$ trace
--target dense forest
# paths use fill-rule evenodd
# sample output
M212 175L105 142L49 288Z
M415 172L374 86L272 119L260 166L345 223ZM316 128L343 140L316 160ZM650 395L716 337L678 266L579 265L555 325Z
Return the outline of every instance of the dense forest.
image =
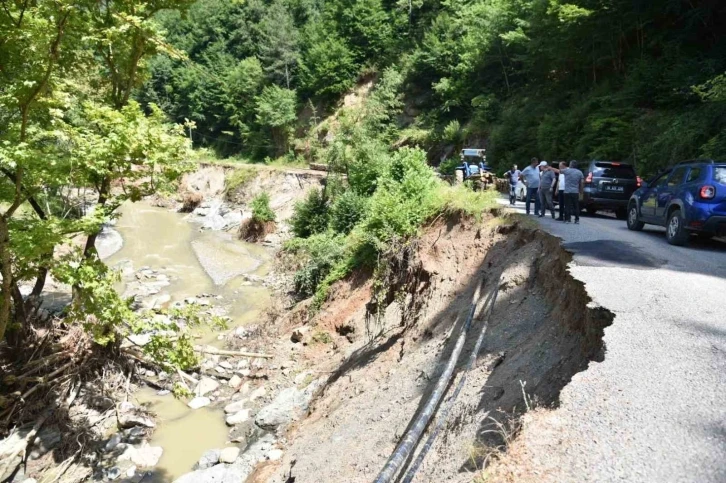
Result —
M345 93L362 80L379 79L387 69L395 72L404 108L396 112L394 145L418 145L427 150L432 161L465 144L488 147L489 159L498 167L536 155L545 159L608 159L632 161L643 175L678 160L703 156L720 157L726 149L723 73L726 69L726 42L719 33L726 24L726 5L715 0L669 0L658 2L642 0L458 0L440 1L418 0L301 0L247 1L197 0L186 13L165 11L158 15L169 43L187 55L183 59L160 56L150 60L150 77L137 96L143 102L155 101L176 122L195 121L194 144L213 147L220 155L242 155L253 159L299 154L291 140L303 136L313 119L331 112Z

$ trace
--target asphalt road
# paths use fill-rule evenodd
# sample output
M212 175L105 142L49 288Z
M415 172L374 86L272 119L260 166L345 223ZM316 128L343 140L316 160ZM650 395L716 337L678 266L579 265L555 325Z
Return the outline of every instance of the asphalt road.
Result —
M551 438L530 438L531 465L548 481L569 482L726 482L726 240L694 241L688 248L668 245L662 228L646 226L643 232L627 231L626 223L607 216L582 217L579 225L558 222L548 217L539 220L543 228L563 240L563 246L575 253L570 272L584 283L593 301L615 313L614 323L605 330L605 359L575 376L561 394L561 405L549 417ZM516 210L523 212L523 203L518 202Z

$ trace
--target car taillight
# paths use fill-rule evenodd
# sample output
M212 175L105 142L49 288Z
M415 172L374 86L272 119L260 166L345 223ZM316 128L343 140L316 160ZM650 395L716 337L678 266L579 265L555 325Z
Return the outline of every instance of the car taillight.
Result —
M593 173L591 172L589 172L586 178L586 183L592 183L593 177Z
M638 176L636 178L637 182L637 186L639 189L642 185L642 178Z
M715 197L716 191L714 186L706 185L701 187L700 192L699 194L702 199L712 199Z

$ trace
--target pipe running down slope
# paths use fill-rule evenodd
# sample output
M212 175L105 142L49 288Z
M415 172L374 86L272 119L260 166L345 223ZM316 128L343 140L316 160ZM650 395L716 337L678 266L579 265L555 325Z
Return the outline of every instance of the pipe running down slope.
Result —
M470 327L477 307L477 303L472 303L466 321L462 328L451 355L443 372L437 382L423 409L417 416L404 436L399 442L396 448L377 477L374 483L388 483L392 481L403 464L415 449L447 389L459 358L465 344ZM485 324L477 342L473 356L475 360L480 344L479 339L483 339L487 324ZM495 302L499 284L496 285L491 307Z
M411 483L413 480L417 471L428 453L447 419L449 413L466 382L467 375L476 362L482 344L486 333L493 308L496 303L499 289L499 283L494 292L487 314L476 342L475 346L471 352L463 374L454 392L438 416L433 429L430 433L425 443L414 462L409 468L404 477L401 483Z

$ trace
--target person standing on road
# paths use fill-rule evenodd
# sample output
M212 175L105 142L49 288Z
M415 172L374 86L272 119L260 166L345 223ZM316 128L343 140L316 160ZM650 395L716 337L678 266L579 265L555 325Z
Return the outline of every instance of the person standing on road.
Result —
M540 170L538 165L539 161L535 156L531 161L530 165L521 172L520 176L527 188L526 191L526 199L525 204L526 214L530 214L531 201L534 197L535 205L535 213L539 214L539 201L538 192L540 184Z
M556 178L554 171L547 169L547 161L542 161L539 166L542 171L540 180L539 197L541 212L537 214L540 217L545 217L547 208L549 207L553 220L555 217L555 213L553 201L553 189L555 184Z
M515 205L516 201L516 187L520 177L521 173L518 169L516 164L511 167L511 169L504 174L504 177L508 179L510 186L510 190L509 199L510 205Z
M565 179L564 175L561 171L567 168L567 164L564 162L559 162L559 168L560 172L557 176L557 185L556 189L558 197L559 213L557 220L560 221L564 221L565 219L564 215L565 211L565 198L564 193L565 183Z
M579 225L579 216L580 212L579 199L584 190L584 175L577 167L577 161L571 161L569 167L562 170L552 168L548 168L558 174L564 175L564 191L565 213L565 223L570 223L574 214L574 223Z

